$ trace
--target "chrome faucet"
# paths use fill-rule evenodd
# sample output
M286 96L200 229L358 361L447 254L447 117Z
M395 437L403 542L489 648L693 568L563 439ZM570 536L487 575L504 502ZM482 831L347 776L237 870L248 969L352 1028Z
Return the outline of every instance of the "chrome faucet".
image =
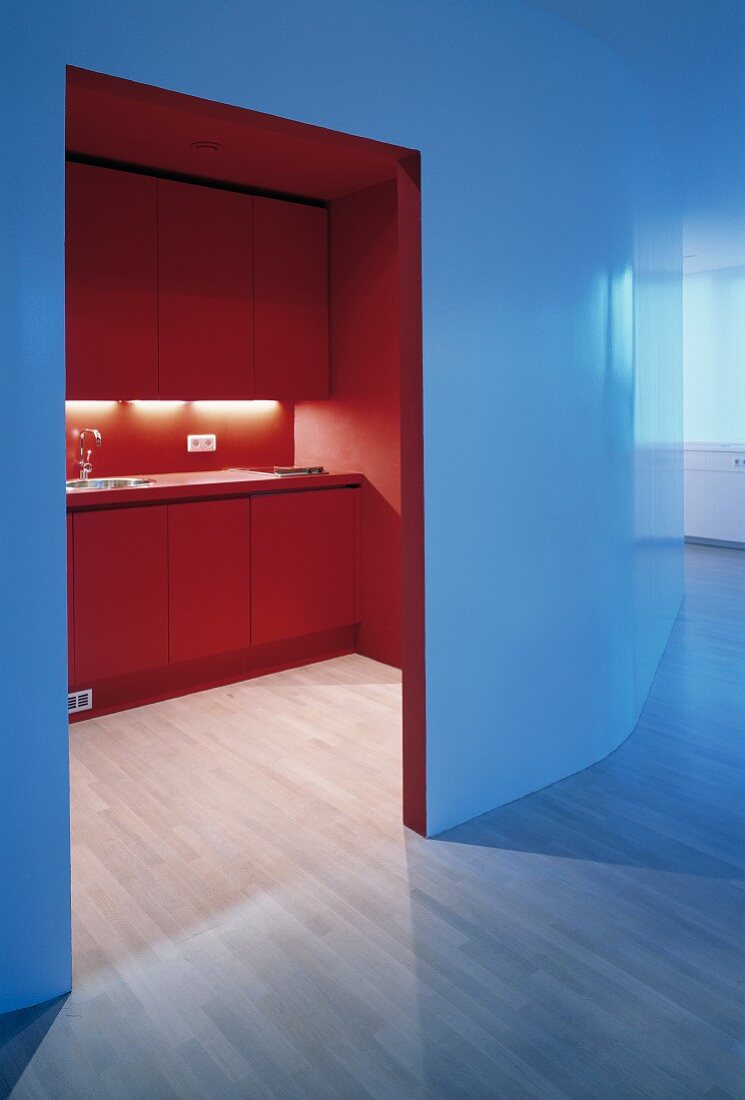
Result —
M80 433L80 440L79 459L78 463L80 470L80 480L88 480L93 468L90 461L92 449L88 450L84 458L84 437L88 434L93 434L97 447L100 447L102 440L100 432L94 428L83 428Z

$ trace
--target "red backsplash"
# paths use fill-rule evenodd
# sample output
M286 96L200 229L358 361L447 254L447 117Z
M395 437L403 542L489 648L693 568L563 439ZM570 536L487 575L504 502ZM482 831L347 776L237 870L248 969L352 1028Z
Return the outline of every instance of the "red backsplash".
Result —
M102 447L92 449L93 476L109 476L222 469L232 467L255 467L290 464L294 461L294 418L292 405L273 401L194 402L182 403L163 401L133 402L99 401L73 402L66 402L66 478L78 477L79 432L84 428L97 428L102 434ZM218 447L214 453L188 453L186 447L187 434L215 433Z

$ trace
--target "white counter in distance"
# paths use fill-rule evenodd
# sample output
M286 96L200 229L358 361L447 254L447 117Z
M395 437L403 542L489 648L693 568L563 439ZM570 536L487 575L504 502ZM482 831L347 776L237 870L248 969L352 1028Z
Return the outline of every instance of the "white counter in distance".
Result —
M685 535L688 540L740 545L745 547L745 443L721 444L723 443L684 443L685 489Z

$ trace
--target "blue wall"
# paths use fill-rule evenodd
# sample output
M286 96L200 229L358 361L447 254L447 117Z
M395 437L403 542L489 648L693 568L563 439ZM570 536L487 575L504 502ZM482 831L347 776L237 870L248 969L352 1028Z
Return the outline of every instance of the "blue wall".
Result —
M684 280L685 439L692 442L745 442L745 266L687 274Z
M613 45L633 69L673 168L673 183L680 192L689 217L731 214L741 219L745 178L745 84L742 79L745 41L745 6L741 0L546 0L526 0L537 7L561 16Z
M579 770L616 747L633 728L682 595L680 236L666 181L652 155L654 143L634 81L612 50L558 22L514 19L507 33L480 36L457 51L471 57L479 112L444 163L431 164L424 177L429 236L425 253L428 759L429 829L434 833ZM446 102L458 93L454 84L443 89Z
M7 470L21 446L32 488L1 482L3 572L0 580L3 620L10 624L2 753L0 940L1 1009L50 996L69 986L65 689L63 445L63 66L68 63L418 148L423 155L428 735L429 830L433 833L560 777L604 755L630 732L680 599L680 365L676 227L650 149L644 110L632 80L612 51L572 28L510 0L224 0L6 1L4 39L3 275L0 407Z

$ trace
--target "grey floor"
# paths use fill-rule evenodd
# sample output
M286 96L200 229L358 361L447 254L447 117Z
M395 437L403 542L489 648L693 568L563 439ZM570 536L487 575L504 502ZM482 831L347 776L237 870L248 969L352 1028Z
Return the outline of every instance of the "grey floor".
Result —
M274 679L252 692L298 690L297 711L281 732L288 752L304 707L326 705L339 683L369 707L368 733L382 727L380 753L365 758L367 822L343 781L343 766L359 770L354 731L339 730L335 783L322 785L323 746L305 743L306 764L294 782L306 801L285 827L271 805L250 807L239 825L251 838L253 864L240 850L240 834L203 835L234 874L229 884L214 883L199 920L173 885L172 933L144 947L123 938L107 953L103 937L117 917L104 909L114 890L97 892L92 862L79 873L94 877L78 888L77 987L69 999L4 1020L0 1093L19 1098L86 1097L476 1098L567 1097L744 1098L745 1094L745 1022L743 889L745 784L745 551L688 547L688 596L635 734L616 753L591 769L427 843L395 825L397 732L391 718L398 685L365 662L335 665L320 682ZM81 735L78 758L90 790L104 808L111 775L91 779L102 737L124 737L113 718ZM130 935L148 906L145 891L137 898L136 844L130 829L131 862L117 871L128 890ZM156 712L178 737L182 702ZM171 806L167 825L183 841L195 842ZM107 828L115 811L93 807Z

